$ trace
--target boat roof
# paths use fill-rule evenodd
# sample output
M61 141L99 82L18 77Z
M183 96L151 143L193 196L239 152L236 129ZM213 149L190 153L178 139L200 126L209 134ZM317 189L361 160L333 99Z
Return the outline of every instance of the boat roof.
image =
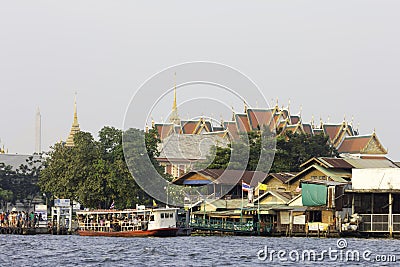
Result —
M122 210L110 209L88 210L77 211L76 213L79 214L114 214L129 213L133 213L152 212L156 212L171 211L175 211L179 209L180 208L157 208L155 209L149 208L145 209L126 209Z

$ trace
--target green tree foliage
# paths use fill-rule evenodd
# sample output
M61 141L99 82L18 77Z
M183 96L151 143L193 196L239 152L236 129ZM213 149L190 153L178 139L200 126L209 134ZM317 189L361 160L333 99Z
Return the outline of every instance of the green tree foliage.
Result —
M338 156L337 151L328 144L328 137L323 135L316 135L312 136L304 134L297 134L287 133L276 138L276 149L274 146L273 136L266 131L254 131L241 136L240 140L231 144L228 148L217 147L213 147L206 161L212 163L207 168L219 168L244 169L252 171L257 170L266 172L299 171L301 164L313 157L329 156ZM261 139L261 134L266 135ZM207 166L200 165L199 167L207 167Z
M69 198L77 201L86 207L93 208L108 208L113 200L117 208L127 208L132 207L136 204L147 204L152 203L150 199L138 186L129 171L125 161L122 144L122 131L111 127L104 127L99 132L99 140L95 141L92 135L86 132L78 132L74 137L75 147L67 147L60 143L55 144L50 151L45 163L45 168L41 173L39 180L39 184L42 190L58 198ZM149 142L158 142L153 140L149 136ZM154 155L155 151L151 151L149 155ZM131 153L137 154L138 150Z
M282 135L277 138L276 152L274 162L270 172L291 171L295 172L300 171L300 165L313 157L333 157L338 156L337 150L328 144L328 137L322 134L318 135L295 134L289 132L285 135Z

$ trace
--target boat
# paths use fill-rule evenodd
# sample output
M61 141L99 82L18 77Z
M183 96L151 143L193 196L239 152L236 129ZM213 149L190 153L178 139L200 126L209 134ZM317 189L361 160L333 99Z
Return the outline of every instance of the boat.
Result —
M95 236L118 237L169 237L176 236L178 231L177 222L177 208L158 208L154 209L141 206L137 206L136 209L117 210L113 209L105 210L77 211L78 227L77 233L81 236Z

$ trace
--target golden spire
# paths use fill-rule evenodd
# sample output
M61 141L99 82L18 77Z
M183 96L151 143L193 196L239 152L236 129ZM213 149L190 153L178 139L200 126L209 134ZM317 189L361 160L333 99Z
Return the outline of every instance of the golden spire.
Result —
M73 123L74 125L78 124L77 110L76 97L77 99L77 94L75 91L74 106L74 119Z
M173 111L177 109L176 93L176 71L175 74L175 78L174 93L173 105L172 109Z
M73 124L72 124L70 132L65 145L69 147L73 147L74 145L74 135L78 132L80 131L79 122L78 124L77 110L76 97L77 93L75 91L74 106L74 113Z
M175 74L175 79L174 92L174 96L172 110L171 114L169 118L169 120L172 124L173 123L177 125L180 125L180 120L177 109L176 91L176 72Z

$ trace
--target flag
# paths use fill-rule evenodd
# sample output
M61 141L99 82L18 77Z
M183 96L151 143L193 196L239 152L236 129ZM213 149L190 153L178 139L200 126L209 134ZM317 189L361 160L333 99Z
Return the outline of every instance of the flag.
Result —
M153 207L156 207L157 205L157 204L153 198Z
M260 183L258 183L258 190L266 191L267 189L267 185Z
M251 189L250 185L242 181L242 190L245 191L249 191Z
M111 203L109 210L110 209L114 209L115 208L114 204L115 204L113 199L112 205Z

